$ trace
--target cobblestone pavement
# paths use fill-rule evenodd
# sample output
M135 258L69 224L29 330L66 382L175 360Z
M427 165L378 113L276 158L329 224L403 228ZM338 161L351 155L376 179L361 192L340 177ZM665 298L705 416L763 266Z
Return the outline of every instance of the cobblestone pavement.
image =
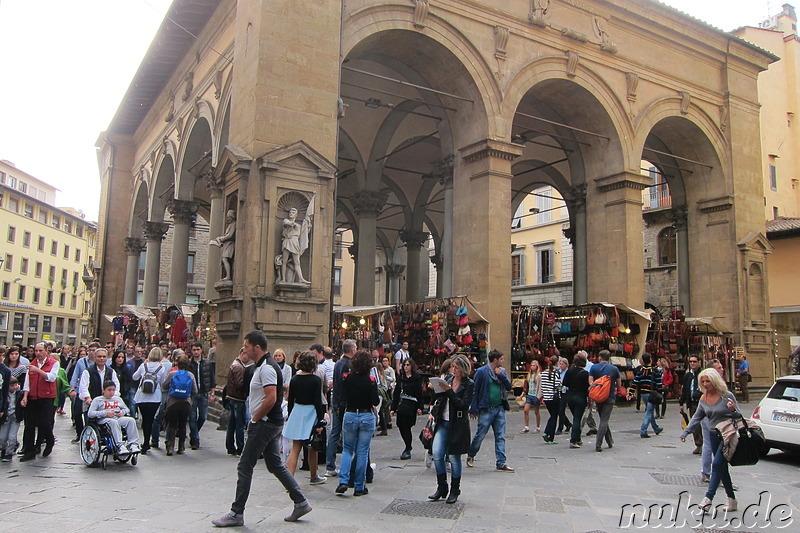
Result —
M371 460L377 464L375 479L366 497L335 496L336 479L315 487L309 484L308 472L298 471L298 479L314 510L298 523L288 524L281 519L292 510L288 496L261 463L257 466L243 530L338 532L342 531L397 532L497 532L511 528L527 531L618 532L623 505L678 505L681 491L698 503L705 490L699 474L699 456L692 455L693 444L679 442L680 422L676 404L669 405L661 436L641 440L638 429L644 415L629 405L615 408L612 418L616 446L596 454L591 437L584 437L584 448L569 449L567 435L557 438L559 445L546 445L537 433L522 434L522 413L514 410L508 414L507 455L516 473L495 472L491 431L487 437L472 469L465 466L459 504L427 503L426 495L435 490L435 472L426 468L420 446L416 443L411 461L399 461L402 446L397 428L373 440ZM107 470L86 467L80 460L68 417L59 416L55 427L59 440L51 456L24 463L0 463L0 532L24 528L29 531L98 531L197 532L214 530L209 521L227 512L233 496L236 478L236 459L225 453L223 433L210 424L202 429L202 449L167 458L162 448L140 458L139 465L110 464ZM800 518L799 457L774 452L756 466L732 468L733 481L742 488L738 493L740 510L759 501L759 494L767 490L772 500L761 506L791 512L793 523L783 531L797 531ZM765 528L747 523L724 526L706 522L694 531L757 531ZM758 403L742 406L748 416ZM714 503L725 503L722 487ZM689 525L672 529L691 531Z

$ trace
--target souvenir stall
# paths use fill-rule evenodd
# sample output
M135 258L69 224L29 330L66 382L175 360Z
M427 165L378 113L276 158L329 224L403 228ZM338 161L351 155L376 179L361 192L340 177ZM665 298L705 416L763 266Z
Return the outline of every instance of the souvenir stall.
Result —
M163 307L158 315L157 323L151 338L151 342L160 342L165 341L185 350L191 342L195 340L195 334L197 331L200 319L199 307L185 304L183 305L172 305Z
M402 342L408 342L411 355L420 368L420 372L431 375L437 374L439 367L446 358L457 351L468 354L478 367L486 362L489 343L489 324L467 296L407 303L387 306L353 307L335 307L331 332L331 346L338 352L344 339L354 339L360 348L377 350L391 356Z
M156 321L156 317L149 308L135 305L122 305L120 312L115 315L103 315L112 325L111 341L118 347L123 345L130 339L134 340L139 346L145 346L149 340L150 332L155 326Z
M644 351L650 319L650 313L637 310L622 304L612 304L603 302L576 306L538 307L516 307L512 309L512 338L514 342L512 350L512 376L517 379L524 378L531 361L538 360L541 367L545 369L545 359L555 355L566 357L570 362L577 351L582 350L595 354L604 349L611 352L611 363L619 368L624 381L633 380L633 370L640 365L639 358Z

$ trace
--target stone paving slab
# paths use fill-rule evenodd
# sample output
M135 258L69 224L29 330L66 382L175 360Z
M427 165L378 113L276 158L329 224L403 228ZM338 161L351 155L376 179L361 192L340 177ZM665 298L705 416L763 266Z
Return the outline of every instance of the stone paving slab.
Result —
M680 422L675 404L669 404L667 418L658 422L666 428L660 436L641 440L637 431L643 417L633 406L617 406L612 417L616 446L596 454L592 437L584 437L584 448L569 449L567 435L558 436L558 445L546 445L538 434L520 434L523 413L513 410L508 417L507 456L516 473L495 472L492 434L487 435L473 469L464 466L461 497L457 506L428 502L426 496L435 489L435 472L425 467L421 448L416 442L411 461L399 461L402 444L397 429L373 440L371 459L378 467L369 495L360 498L335 496L336 478L320 486L310 486L308 472L298 471L298 481L315 510L297 524L287 524L281 519L292 511L289 497L262 465L257 466L242 531L280 531L414 533L441 532L478 533L508 530L574 532L619 531L622 505L676 505L683 490L696 502L703 496L705 485L699 482L699 456L691 455L693 444L679 442ZM158 533L215 531L209 521L227 512L236 483L236 459L224 453L224 433L208 423L202 430L202 449L167 458L162 449L141 457L138 466L110 463L107 470L86 467L79 459L68 417L58 416L55 428L59 441L51 456L24 463L0 463L0 532L25 529L45 532L57 526L59 532L97 530ZM800 458L775 452L754 467L732 468L733 481L742 487L738 495L741 508L758 502L759 492L770 491L773 505L786 503L794 515L796 529L800 515L797 475ZM716 503L725 501L720 489ZM705 530L726 530L708 526Z

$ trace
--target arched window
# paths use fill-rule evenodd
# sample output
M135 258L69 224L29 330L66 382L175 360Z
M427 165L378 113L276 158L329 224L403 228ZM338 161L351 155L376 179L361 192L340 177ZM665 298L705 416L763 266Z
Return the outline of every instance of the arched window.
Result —
M677 260L676 245L676 230L672 227L667 227L660 232L658 236L658 254L659 265L669 265L676 264Z

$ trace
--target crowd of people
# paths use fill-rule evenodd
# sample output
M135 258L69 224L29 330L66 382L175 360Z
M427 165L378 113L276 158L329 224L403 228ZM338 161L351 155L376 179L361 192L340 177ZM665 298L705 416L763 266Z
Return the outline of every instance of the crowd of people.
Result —
M467 468L472 468L490 428L494 435L495 470L514 473L506 458L506 418L512 387L501 351L490 351L486 365L476 369L474 361L461 353L448 357L435 377L422 376L405 343L393 354L358 349L354 340L344 341L340 356L318 343L295 353L290 363L283 349L268 350L266 337L259 330L246 334L242 348L225 373L225 382L217 386L215 364L205 356L201 342L190 343L188 351L165 344L142 347L132 343L116 348L95 342L74 349L66 346L58 350L45 341L32 347L0 347L0 458L7 463L18 453L21 463L50 455L56 442L53 430L56 415L64 416L67 397L77 443L88 419L107 427L124 452L146 454L159 447L160 435L165 433L165 455L185 454L187 446L198 450L209 403L220 397L229 417L225 442L227 453L238 458L236 494L230 512L212 522L219 527L242 526L255 464L263 457L269 470L286 489L295 506L287 521L295 521L312 510L296 478L298 471L308 471L310 484L319 485L334 477L336 495L367 496L374 475L370 458L371 441L396 425L403 443L398 459L405 461L412 457L415 424L426 413L431 436L424 452L426 463L435 467L437 487L428 499L452 504L459 501L464 454ZM570 449L583 447L582 435L594 436L596 452L615 446L609 420L617 399L636 400L637 410L645 409L639 436L649 438L649 427L657 435L663 431L656 420L663 417L674 377L668 362L643 355L630 391L623 388L620 371L609 362L610 353L604 350L592 355L580 350L571 361L557 356L530 366L519 401L524 411L523 433L540 433L546 444L556 444L557 435L568 433ZM678 402L680 413L689 412L682 440L692 434L701 463L701 476L710 485L702 505L709 507L719 484L725 487L730 511L737 506L717 424L738 414L737 402L724 383L722 365L713 359L701 373L701 359L693 356L683 377ZM22 447L18 450L18 432L22 426ZM550 417L542 422L541 406ZM591 390L605 386L605 395ZM535 426L529 419L534 410Z

